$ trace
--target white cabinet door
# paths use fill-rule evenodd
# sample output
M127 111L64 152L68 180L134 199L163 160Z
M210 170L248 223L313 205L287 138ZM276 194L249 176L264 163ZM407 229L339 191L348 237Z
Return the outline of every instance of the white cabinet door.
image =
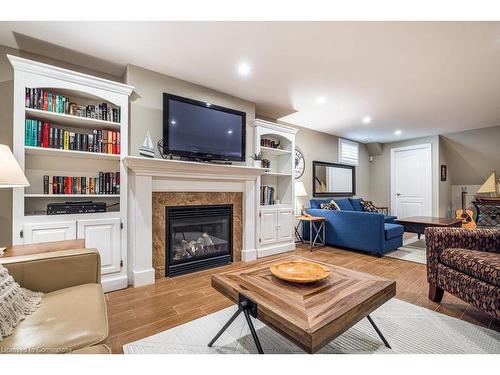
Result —
M26 244L38 243L76 239L76 221L60 221L62 222L42 223L25 223L23 226L23 242Z
M111 273L120 272L121 266L120 219L118 218L108 218L104 219L88 219L78 221L78 239L85 239L85 244L87 248L95 248L99 251L101 258L101 274L103 275Z
M278 209L278 241L291 241L293 238L294 225L294 221L293 210L288 208L286 209Z
M260 244L264 245L265 244L269 244L273 243L277 241L277 227L278 223L277 210L274 209L270 210L261 210L260 221Z

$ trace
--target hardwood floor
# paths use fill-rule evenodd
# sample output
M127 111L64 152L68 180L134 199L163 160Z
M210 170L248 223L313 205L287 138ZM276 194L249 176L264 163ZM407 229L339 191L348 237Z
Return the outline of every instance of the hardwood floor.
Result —
M211 274L237 268L249 263L238 262L228 266L187 275L159 280L155 284L137 288L130 288L106 294L110 332L109 342L113 353L121 353L124 344L161 332L170 328L212 313L234 304L211 287ZM301 246L295 252L277 256L273 258L294 254L361 271L380 276L396 281L396 298L485 327L500 331L500 319L495 319L446 292L442 302L438 304L427 299L426 265L385 257L381 258L361 253L328 247L310 252L306 246Z

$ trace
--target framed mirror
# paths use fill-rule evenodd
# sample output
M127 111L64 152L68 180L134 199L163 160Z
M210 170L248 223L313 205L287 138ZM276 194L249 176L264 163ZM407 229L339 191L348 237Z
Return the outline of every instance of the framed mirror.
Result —
M313 161L313 197L343 197L355 195L355 167L353 166L332 163L317 161Z

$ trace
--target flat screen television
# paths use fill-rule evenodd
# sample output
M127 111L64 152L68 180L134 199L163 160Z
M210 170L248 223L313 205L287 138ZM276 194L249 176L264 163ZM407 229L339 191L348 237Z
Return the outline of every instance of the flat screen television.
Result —
M170 94L163 93L163 140L165 152L171 155L193 159L235 161L245 161L246 127L246 113L223 107Z

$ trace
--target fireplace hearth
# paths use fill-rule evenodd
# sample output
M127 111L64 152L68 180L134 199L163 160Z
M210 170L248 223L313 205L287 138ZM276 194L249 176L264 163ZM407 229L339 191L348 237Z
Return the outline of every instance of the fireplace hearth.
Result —
M165 271L166 276L175 276L229 264L232 262L233 230L233 207L230 203L222 205L186 206L165 207L166 220L165 253L166 266Z

